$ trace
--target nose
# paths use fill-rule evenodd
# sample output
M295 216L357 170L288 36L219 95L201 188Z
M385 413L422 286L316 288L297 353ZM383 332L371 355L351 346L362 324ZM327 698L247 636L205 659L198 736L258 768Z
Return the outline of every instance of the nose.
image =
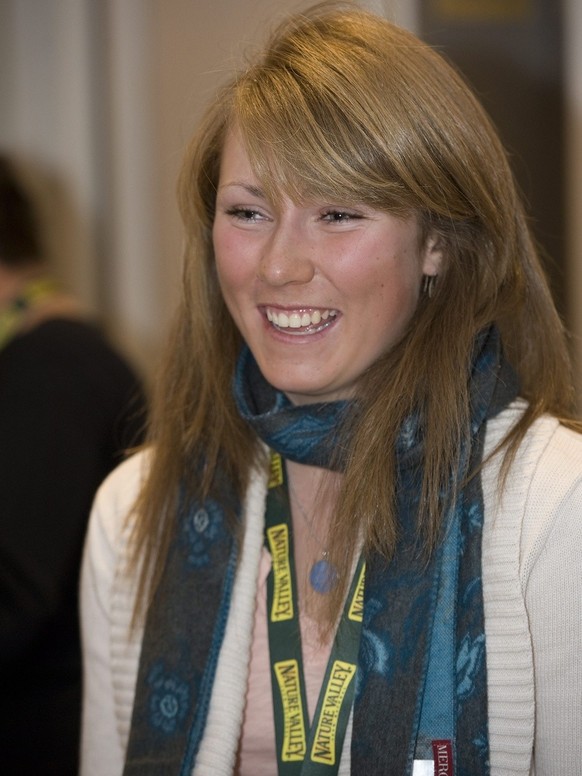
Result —
M258 274L261 281L273 286L282 286L288 284L304 284L309 282L315 274L315 265L313 259L314 247L303 233L301 229L291 224L280 223L274 228L267 241L263 246L258 269Z

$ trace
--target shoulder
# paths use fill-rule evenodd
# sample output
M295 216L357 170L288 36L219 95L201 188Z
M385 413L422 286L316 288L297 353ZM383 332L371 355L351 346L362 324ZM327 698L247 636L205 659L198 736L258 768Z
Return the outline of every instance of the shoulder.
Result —
M80 347L102 348L104 343L103 336L98 328L85 320L73 318L52 318L42 322L14 339L6 347L5 353L17 358L25 358L32 354L36 356L63 351L70 351Z
M483 578L487 649L492 771L504 767L507 762L522 763L524 773L528 771L533 746L536 763L544 772L572 773L571 764L579 756L579 719L570 698L579 693L581 677L575 645L580 642L580 602L582 594L579 558L582 540L582 436L561 425L555 417L543 416L533 423L526 433L504 480L501 476L502 452L489 455L520 417L525 405L517 401L488 424L485 449L486 461L482 474L485 521L483 533ZM568 743L563 752L558 745L560 738Z
M81 576L81 619L84 669L82 756L84 774L121 773L123 767L124 751L130 724L133 696L139 658L141 631L132 632L130 627L134 598L133 580L124 573L134 504L149 466L150 451L137 453L116 468L103 483L97 492L89 524Z
M88 320L63 318L46 320L29 331L11 341L2 352L2 361L4 369L25 368L45 371L50 370L52 375L77 373L92 375L108 369L114 370L109 379L118 378L119 374L134 376L133 371L126 361L97 325Z
M556 417L544 414L534 422L526 432L509 470L506 487L510 491L518 485L523 486L525 480L532 495L531 487L540 492L536 493L538 497L544 493L546 502L563 497L573 486L582 481L582 434L563 426ZM525 404L521 401L517 401L488 423L487 428L484 456L486 461L485 470L491 480L491 474L498 476L505 451L491 455L496 447L521 417Z
M91 512L85 545L84 563L86 582L94 586L102 594L108 595L121 558L125 556L127 548L127 537L131 527L132 510L148 470L151 451L141 451L128 458L109 474L97 491Z
M527 431L509 470L507 478L503 484L499 474L504 451L492 458L485 467L483 475L484 496L496 518L491 527L501 533L511 525L517 530L520 550L520 572L525 583L539 555L552 536L552 544L573 544L580 548L582 523L582 435L564 426L554 417L545 415L536 420ZM524 407L523 403L517 402L488 424L485 455L491 452L518 419Z
M128 604L126 608L130 614L133 598L134 581L127 573L129 542L134 520L134 506L149 466L150 451L142 451L129 458L112 471L97 491L91 512L85 543L81 575L81 611L85 643L105 638L104 634L111 626L114 609L114 602L118 597L117 589L123 580L128 589ZM95 628L95 622L101 622L102 628ZM128 613L127 622L131 619Z
M562 425L556 417L546 414L537 419L528 429L521 444L516 460L521 462L528 461L532 462L554 454L560 456L566 449L569 455L573 453L577 461L582 460L582 435ZM519 399L511 403L508 407L487 423L485 450L486 457L490 454L521 417L527 405L523 400Z
M92 511L95 520L99 521L106 532L113 537L121 532L130 515L142 485L147 475L151 458L151 452L148 448L132 455L115 468L106 478L97 490Z
M118 390L120 385L126 389L139 383L137 376L127 361L106 338L99 328L86 320L50 319L8 343L0 355L0 367L3 381L33 382L42 381L42 391L61 391L67 387L97 387L100 394L107 394Z

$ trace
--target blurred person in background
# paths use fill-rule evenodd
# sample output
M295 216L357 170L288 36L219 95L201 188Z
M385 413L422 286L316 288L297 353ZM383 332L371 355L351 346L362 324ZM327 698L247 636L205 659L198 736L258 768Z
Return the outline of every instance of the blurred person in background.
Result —
M78 302L63 293L47 272L41 234L33 202L10 159L0 155L0 697L0 755L4 774L77 774L81 687L81 667L77 595L80 558L91 501L100 482L122 458L126 448L139 441L145 399L140 382L128 364L114 351L97 327L84 316Z

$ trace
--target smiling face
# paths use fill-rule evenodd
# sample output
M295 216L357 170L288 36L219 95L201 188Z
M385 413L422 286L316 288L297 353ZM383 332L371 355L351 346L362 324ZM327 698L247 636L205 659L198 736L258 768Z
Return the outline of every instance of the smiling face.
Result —
M229 311L267 380L297 404L351 397L359 377L400 339L416 308L423 273L432 275L438 272L440 255L430 239L421 249L417 218L403 219L362 204L320 201L298 204L284 197L276 204L269 201L253 171L246 152L236 132L227 136L222 156L213 230L213 243L220 286Z

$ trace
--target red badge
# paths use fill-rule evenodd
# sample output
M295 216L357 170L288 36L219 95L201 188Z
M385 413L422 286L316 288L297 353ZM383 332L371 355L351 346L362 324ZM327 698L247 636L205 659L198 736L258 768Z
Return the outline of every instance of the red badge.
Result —
M454 776L452 740L433 740L432 744L434 764L434 776Z

